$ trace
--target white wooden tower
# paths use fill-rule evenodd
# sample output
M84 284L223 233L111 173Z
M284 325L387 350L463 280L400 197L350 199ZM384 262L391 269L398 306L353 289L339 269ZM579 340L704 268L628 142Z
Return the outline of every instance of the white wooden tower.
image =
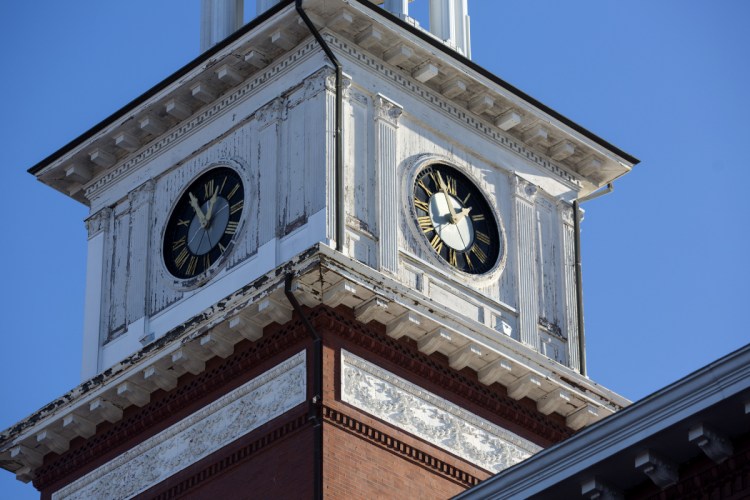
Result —
M638 161L471 62L468 0L430 0L430 32L409 16L407 0L352 0L258 1L259 17L235 32L242 18L241 1L204 1L203 58L184 68L30 170L39 180L90 207L82 381L98 380L94 393L80 390L69 402L1 437L0 458L23 479L33 479L39 456L66 447L39 435L48 430L66 443L76 435L65 415L94 420L109 405L145 404L151 392L173 386L180 373L200 373L211 358L229 356L236 341L260 339L265 325L289 322L293 308L284 297L285 277L293 274L293 291L306 306L350 307L360 322L377 321L392 339L412 339L424 355L446 355L453 370L470 369L484 385L501 384L512 399L531 398L542 415L558 414L575 430L628 404L625 400L587 380L582 353L574 204L629 171Z

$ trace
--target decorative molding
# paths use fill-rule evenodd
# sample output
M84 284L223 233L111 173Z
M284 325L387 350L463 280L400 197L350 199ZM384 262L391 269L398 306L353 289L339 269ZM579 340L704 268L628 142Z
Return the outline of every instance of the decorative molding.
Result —
M204 467L174 484L170 481L167 485L157 485L145 492L144 496L153 500L172 500L182 495L183 497L193 489L197 489L229 469L256 457L258 453L310 425L307 412L279 426L273 428L248 444L227 454L223 454L224 449L211 457L211 462Z
M318 51L319 47L316 41L312 40L289 53L279 63L258 72L256 77L246 80L244 84L236 88L233 92L222 95L221 98L198 114L193 115L191 119L180 122L165 135L154 141L139 153L108 172L85 189L85 198L90 199L109 184L125 176L149 159L158 154L165 148L174 143L201 126L207 121L257 90L257 88L276 78L289 67L298 65L300 60Z
M417 83L412 77L407 75L343 40L330 33L323 33L322 37L333 46L345 53L354 60L368 67L373 71L436 107L441 111L462 122L473 130L482 134L487 138L552 173L576 189L580 188L582 184L573 174L542 156L488 123L467 109L456 106L439 93L430 89L425 85Z
M398 125L398 118L403 114L403 107L379 93L373 98L375 114L374 115L375 120L383 120L396 128Z
M335 93L336 89L336 77L334 72L330 73L325 80L325 85L327 90ZM346 96L346 92L351 86L352 82L352 78L342 73L341 80L341 85L344 92L342 95Z
M259 128L262 128L271 123L282 119L285 108L285 98L281 97L277 97L260 108L255 113Z
M333 70L328 67L324 67L307 77L304 82L304 99L311 99L322 91L327 90L327 79L333 74Z
M393 436L380 431L348 415L327 406L323 406L323 416L325 420L376 445L386 449L393 453L418 464L432 471L468 488L478 484L480 479L422 450L416 448L400 440Z
M693 426L689 431L688 438L690 442L695 444L700 447L707 457L717 464L721 464L733 454L733 447L730 439L722 433L702 423Z
M494 390L495 385L488 387L477 379L451 369L446 358L426 355L418 350L417 343L410 339L396 340L356 321L353 316L348 318L341 315L341 311L335 311L327 307L317 307L308 316L319 331L329 331L344 339L348 340L389 362L405 368L415 377L428 379L432 384L485 410L502 421L506 421L528 430L539 437L541 443L552 444L562 441L573 434L573 430L553 416L547 416L507 396L505 391Z
M521 199L529 203L534 204L536 197L538 193L538 187L530 182L517 175L514 178L514 192L516 197Z
M113 213L113 209L109 207L105 207L88 217L85 222L89 240L90 239L101 232L109 229L111 220Z
M470 412L342 349L341 397L343 401L382 420L489 471L498 472L524 460L542 449L538 446Z
M56 492L52 495L52 499L120 498L129 497L141 492L212 453L263 424L304 402L306 395L306 366L305 351L302 351L252 380L201 409Z
M635 468L648 476L653 482L657 486L662 489L677 483L679 478L678 465L671 460L657 454L650 450L646 450L639 453L635 459Z
M559 200L557 204L557 208L561 218L563 224L570 226L574 226L574 213L573 208L571 204L563 200Z
M308 338L307 332L299 322L292 321L286 328L270 331L266 328L261 338L248 343L237 344L231 360L186 381L180 377L178 386L159 397L153 397L147 406L129 415L106 430L97 434L96 439L88 439L79 445L73 447L63 455L50 458L48 454L46 464L34 471L34 483L40 489L44 489L84 467L91 468L91 464L96 462L104 455L119 446L126 446L143 431L174 415L187 416L187 408L197 400L217 389L221 389L227 381L241 380L246 381L249 373L256 369L259 359L270 359L284 352L296 352ZM169 342L168 338L161 337L158 341ZM67 401L69 394L60 399ZM0 442L5 437L0 435Z
M130 203L130 207L131 211L135 211L144 204L150 204L154 192L155 182L152 178L145 182L128 193L128 199Z

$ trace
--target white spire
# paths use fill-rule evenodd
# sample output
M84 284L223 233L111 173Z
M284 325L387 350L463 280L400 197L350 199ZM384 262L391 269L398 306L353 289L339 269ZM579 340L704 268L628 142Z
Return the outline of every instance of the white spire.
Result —
M201 7L201 53L226 38L242 26L243 22L243 10L244 4L243 0L202 0Z
M279 0L256 0L256 15L260 15L281 1Z
M467 57L471 57L470 38L470 21L468 13L468 0L430 0L430 31L449 45L456 49Z

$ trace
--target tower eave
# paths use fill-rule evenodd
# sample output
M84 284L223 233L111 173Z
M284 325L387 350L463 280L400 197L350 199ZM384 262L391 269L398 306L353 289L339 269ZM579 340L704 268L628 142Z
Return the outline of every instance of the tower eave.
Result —
M515 399L531 398L541 414L556 413L563 417L569 429L575 431L629 405L628 400L509 338L498 337L488 326L455 315L427 297L323 245L317 245L251 283L180 325L106 371L85 382L0 434L0 467L15 473L23 480L30 480L46 454L79 436L64 428L66 417L82 418L86 421L101 421L103 408L113 402L122 409L140 403L161 386L143 378L146 370L184 372L190 357L195 356L204 362L222 354L221 343L235 344L247 338L236 325L250 323L263 326L291 321L292 307L284 295L285 277L294 274L293 290L299 301L311 308L321 305L334 308L342 305L352 310L355 318L362 323L374 321L383 325L388 336L394 339L409 338L415 342L422 354L446 357L454 371L469 369L477 374L479 381L488 387L498 383ZM58 441L50 443L40 436L55 436ZM202 369L193 367L191 373L195 374Z
M436 92L482 122L484 126L519 143L578 181L580 195L585 195L629 172L638 160L499 78L454 50L417 25L395 16L367 0L340 2L309 0L303 3L318 27L349 40L406 76ZM296 14L293 0L287 0L278 4L80 136L29 169L42 182L86 205L90 204L87 188L147 148L200 109L210 105L308 37L309 33Z

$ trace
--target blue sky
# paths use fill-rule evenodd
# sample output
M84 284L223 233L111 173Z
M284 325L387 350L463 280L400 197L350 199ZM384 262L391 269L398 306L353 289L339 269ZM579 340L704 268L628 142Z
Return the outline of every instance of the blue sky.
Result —
M586 328L590 378L635 401L748 342L748 326L742 315L748 308L750 211L745 190L750 181L750 165L747 159L750 74L750 3L745 1L653 0L470 0L474 61L642 161L630 174L616 183L614 193L584 204L583 245ZM90 128L199 54L199 0L53 1L0 3L0 52L4 68L0 82L4 120L0 151L3 184L0 299L0 337L4 345L0 374L0 429L8 427L79 383L86 244L85 207L39 183L25 170ZM33 487L18 482L7 471L0 471L0 498L37 498ZM427 0L416 0L412 9L421 20ZM255 12L253 2L248 2L246 17Z

